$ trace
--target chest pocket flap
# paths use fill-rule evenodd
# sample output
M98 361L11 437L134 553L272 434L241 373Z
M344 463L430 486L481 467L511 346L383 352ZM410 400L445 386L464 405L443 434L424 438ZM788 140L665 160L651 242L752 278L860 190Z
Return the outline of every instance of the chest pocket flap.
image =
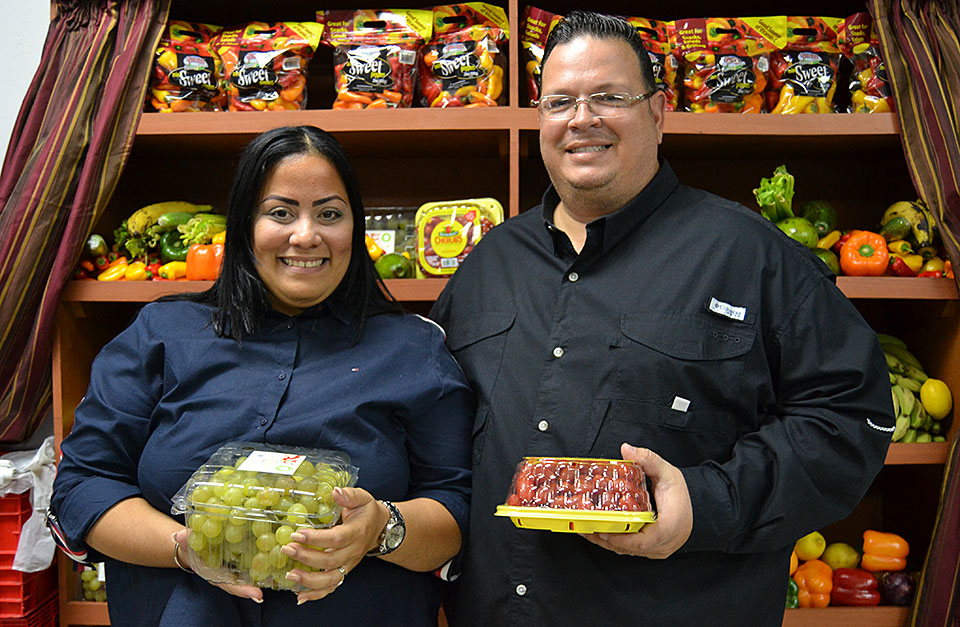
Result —
M483 312L469 315L459 320L455 327L450 328L448 332L447 345L450 351L454 352L486 339L500 334L511 328L515 319L515 313Z
M720 360L736 357L749 351L755 339L756 331L747 324L731 321L720 321L705 315L671 315L642 313L622 315L620 322L621 332L631 340L663 354L683 360Z

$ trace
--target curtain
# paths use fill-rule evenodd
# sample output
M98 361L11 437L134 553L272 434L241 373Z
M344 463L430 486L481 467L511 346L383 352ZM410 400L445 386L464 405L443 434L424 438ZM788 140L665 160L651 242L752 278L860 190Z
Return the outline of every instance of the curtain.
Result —
M957 278L960 229L960 131L957 108L960 97L960 4L955 0L870 0L870 12L874 17L881 41L881 47L897 105L902 139L909 169L918 193L932 210ZM935 528L913 607L911 624L920 626L951 625L960 620L960 450L955 436L948 456Z
M55 17L51 20L38 69L26 95L12 133L0 177L0 442L17 442L27 438L50 410L52 338L59 296L79 258L85 241L109 200L131 147L142 107L156 45L166 23L170 0L58 0Z

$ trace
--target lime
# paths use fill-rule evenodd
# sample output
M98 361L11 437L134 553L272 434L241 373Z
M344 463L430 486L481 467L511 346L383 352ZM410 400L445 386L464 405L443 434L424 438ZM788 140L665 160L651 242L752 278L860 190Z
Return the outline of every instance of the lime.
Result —
M406 278L414 278L414 270L412 261L403 255L396 253L388 253L379 257L375 263L376 269L381 278L385 279Z
M811 222L817 230L819 237L822 237L831 231L835 229L838 222L838 215L836 210L831 204L826 201L820 200L814 200L804 204L799 215Z
M826 264L835 275L840 275L840 268L839 261L835 253L830 250L819 248L814 248L813 250L814 254Z
M801 217L787 218L776 223L779 228L790 237L811 249L815 248L819 238L817 228L808 220Z
M846 543L836 542L828 545L825 549L820 559L829 565L832 569L845 568L855 568L859 565L860 559L860 554L854 547Z
M952 395L950 390L946 383L941 380L932 378L928 378L922 385L919 394L921 403L924 409L930 417L936 420L940 420L946 416L950 411L952 407Z
M805 561L819 558L823 553L826 546L826 542L824 537L819 531L814 531L798 540L795 546L795 550L799 559Z

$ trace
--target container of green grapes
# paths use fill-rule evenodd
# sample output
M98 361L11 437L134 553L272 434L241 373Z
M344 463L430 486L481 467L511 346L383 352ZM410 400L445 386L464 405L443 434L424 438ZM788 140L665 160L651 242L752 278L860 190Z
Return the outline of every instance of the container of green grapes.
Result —
M204 579L216 583L236 583L274 589L303 590L300 585L286 579L286 573L295 568L310 572L310 567L292 559L280 550L298 528L328 528L340 522L340 506L333 501L332 492L335 487L351 487L356 484L358 469L350 464L349 456L342 452L265 444L233 442L222 446L190 478L172 499L172 513L185 516L185 524L190 530L186 555L192 569Z

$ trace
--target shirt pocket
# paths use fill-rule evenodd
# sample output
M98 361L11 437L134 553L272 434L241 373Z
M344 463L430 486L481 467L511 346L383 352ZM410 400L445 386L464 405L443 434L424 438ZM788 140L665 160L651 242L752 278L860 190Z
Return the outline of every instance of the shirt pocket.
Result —
M508 332L514 323L515 313L484 312L470 315L459 319L456 324L447 330L447 345L450 351L459 364L481 403L488 403L500 372Z
M675 315L644 313L622 315L620 321L620 335L613 340L616 369L615 400L641 401L679 409L675 414L712 409L723 409L740 396L745 363L754 344L756 332L751 324L716 317L706 314L679 314Z

